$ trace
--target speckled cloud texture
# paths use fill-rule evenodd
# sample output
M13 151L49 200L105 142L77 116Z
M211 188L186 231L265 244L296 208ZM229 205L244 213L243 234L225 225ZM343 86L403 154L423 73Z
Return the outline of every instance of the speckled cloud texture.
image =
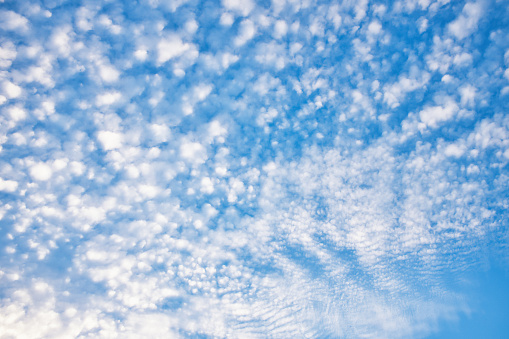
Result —
M0 1L0 338L422 338L438 330L439 324L469 313L472 306L458 287L469 272L481 269L488 256L497 258L508 267L509 153L509 6L503 1L408 0L387 2L282 0L262 1L247 0L33 1Z

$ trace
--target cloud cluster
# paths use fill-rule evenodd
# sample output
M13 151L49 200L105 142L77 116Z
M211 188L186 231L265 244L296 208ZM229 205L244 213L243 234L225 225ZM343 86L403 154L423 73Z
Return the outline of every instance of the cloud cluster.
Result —
M340 3L275 0L265 3L226 0L214 3L147 0L135 6L123 2L66 4L58 2L6 3L0 13L0 248L4 259L0 265L0 337L49 338L289 337L394 338L424 337L471 309L468 297L458 292L464 277L491 256L507 260L507 237L509 134L507 111L509 50L507 22L494 20L505 4L494 2L400 1L393 4L346 1Z

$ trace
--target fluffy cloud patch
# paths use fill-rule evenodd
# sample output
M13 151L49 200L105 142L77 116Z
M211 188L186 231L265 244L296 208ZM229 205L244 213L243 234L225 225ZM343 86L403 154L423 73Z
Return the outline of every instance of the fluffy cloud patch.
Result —
M508 29L501 17L507 7L503 1L401 1L388 4L380 2L232 1L142 0L134 7L116 0L70 7L61 1L27 1L0 9L0 216L2 227L0 274L0 338L142 338L146 337L283 338L424 338L443 331L455 318L462 322L466 314L476 323L478 301L490 296L491 289L478 288L477 276L500 280L485 267L507 268L507 250L509 131L507 108L509 54L506 40ZM492 309L482 311L498 326Z
M16 31L22 33L28 30L29 24L27 19L23 16L15 12L7 10L2 10L0 13L0 26L3 30Z
M19 86L9 81L5 81L2 86L3 92L8 98L16 98L20 96L22 92L22 88Z
M183 142L180 147L180 153L183 158L193 163L198 164L204 163L207 159L207 153L205 148L200 143L194 142Z
M10 66L17 55L17 52L14 45L11 41L7 41L0 44L0 67L2 68L6 68Z
M158 54L157 61L160 65L183 54L191 48L191 44L183 42L177 35L173 35L166 38L161 39L157 45L157 50Z
M116 91L111 91L101 94L97 95L96 99L95 101L97 106L106 106L111 105L118 101L122 98L122 94Z
M13 121L18 121L23 120L27 117L27 113L25 109L21 107L17 106L15 106L8 108L7 111L10 117Z
M256 32L256 26L251 20L247 19L243 21L242 21L240 25L239 32L237 36L234 40L234 45L237 46L241 46L245 44L255 36Z
M52 176L53 172L50 166L47 164L40 162L31 166L29 170L30 175L34 180L39 181L45 181L49 180Z
M468 2L463 8L462 13L458 17L458 18L449 24L448 27L449 32L457 38L461 40L474 33L477 28L478 23L482 15L482 6L480 3Z
M17 182L13 180L5 180L1 178L0 179L0 191L10 192L11 193L16 191L18 187L18 182Z
M442 105L428 107L422 110L419 114L421 121L428 126L434 128L438 126L438 124L452 119L459 110L458 105L451 99L449 99Z
M123 140L123 136L121 133L109 131L100 131L97 133L97 137L98 141L102 144L103 149L108 150L118 149L118 148L122 147Z
M254 8L254 3L250 0L222 0L222 5L227 9L238 13L243 16L247 16Z

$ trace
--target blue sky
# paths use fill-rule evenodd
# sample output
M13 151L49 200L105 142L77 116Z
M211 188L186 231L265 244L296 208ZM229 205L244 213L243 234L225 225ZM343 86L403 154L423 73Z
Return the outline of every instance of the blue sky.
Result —
M0 338L455 338L507 338L509 310L508 208L509 204L509 7L505 1L453 1L445 0L371 1L243 0L201 1L192 0L90 1L0 1Z

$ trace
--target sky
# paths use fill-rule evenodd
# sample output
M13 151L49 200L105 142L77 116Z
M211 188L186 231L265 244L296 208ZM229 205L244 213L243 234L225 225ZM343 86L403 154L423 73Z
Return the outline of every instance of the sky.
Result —
M148 0L130 1L0 0L0 338L482 338L508 338L509 324L509 2L502 0L453 1L443 0L370 1L250 0Z

